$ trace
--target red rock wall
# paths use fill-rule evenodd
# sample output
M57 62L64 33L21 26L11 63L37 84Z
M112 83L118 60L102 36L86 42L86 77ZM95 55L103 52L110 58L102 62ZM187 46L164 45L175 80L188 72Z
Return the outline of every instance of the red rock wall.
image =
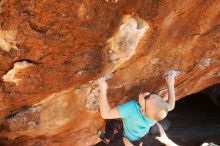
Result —
M100 117L98 110L98 91L96 81L100 76L108 76L109 90L108 94L110 102L114 105L133 99L142 91L157 91L166 90L166 85L162 76L167 71L171 69L182 72L176 82L176 91L178 99L220 82L220 0L188 0L182 1L160 0L134 0L130 1L122 0L115 1L95 0L91 1L67 0L30 0L1 0L0 5L0 77L0 103L1 141L6 145L30 145L34 144L45 145L93 145L96 141L96 131L103 126L103 121Z

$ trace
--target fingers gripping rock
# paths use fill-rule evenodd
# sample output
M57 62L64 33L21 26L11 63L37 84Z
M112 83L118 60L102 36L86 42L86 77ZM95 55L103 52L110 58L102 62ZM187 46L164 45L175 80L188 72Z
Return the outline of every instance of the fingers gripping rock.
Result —
M163 76L163 78L165 78L169 75L174 75L174 78L176 78L181 75L181 72L177 70L168 70L168 72L167 70Z

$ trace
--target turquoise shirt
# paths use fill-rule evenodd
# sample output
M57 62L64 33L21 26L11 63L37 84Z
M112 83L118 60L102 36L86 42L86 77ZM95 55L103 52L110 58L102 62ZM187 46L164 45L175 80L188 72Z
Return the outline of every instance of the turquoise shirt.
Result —
M124 136L129 139L128 140L132 141L137 140L141 138L146 134L149 132L150 127L154 125L155 123L155 121L153 121L148 118L144 115L143 115L141 111L141 107L139 106L138 102L134 101L131 101L129 102L118 106L119 112L123 122L124 132Z

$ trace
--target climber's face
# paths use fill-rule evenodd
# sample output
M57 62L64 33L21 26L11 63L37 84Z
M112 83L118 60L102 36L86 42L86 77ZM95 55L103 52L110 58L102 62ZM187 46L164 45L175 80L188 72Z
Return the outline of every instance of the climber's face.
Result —
M168 111L167 104L158 94L154 93L151 93L147 92L139 95L139 102L141 106L142 110L142 111L146 116L152 120L157 121L161 120L167 116Z

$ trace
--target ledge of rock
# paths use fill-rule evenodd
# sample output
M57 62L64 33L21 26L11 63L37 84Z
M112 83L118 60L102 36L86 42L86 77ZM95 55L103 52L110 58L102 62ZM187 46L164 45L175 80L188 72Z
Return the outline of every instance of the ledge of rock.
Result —
M96 131L104 126L104 122L100 116L99 111L97 79L103 76L107 76L109 85L108 96L112 106L117 105L136 98L140 92L149 91L167 91L166 83L162 77L167 70L176 70L181 73L176 82L176 87L177 100L220 82L220 1L214 0L188 0L182 1L160 0L139 0L133 1L117 0L105 0L81 1L75 0L57 1L49 0L45 1L7 0L1 0L0 5L0 78L0 140L2 145L85 145L89 146L97 143Z

